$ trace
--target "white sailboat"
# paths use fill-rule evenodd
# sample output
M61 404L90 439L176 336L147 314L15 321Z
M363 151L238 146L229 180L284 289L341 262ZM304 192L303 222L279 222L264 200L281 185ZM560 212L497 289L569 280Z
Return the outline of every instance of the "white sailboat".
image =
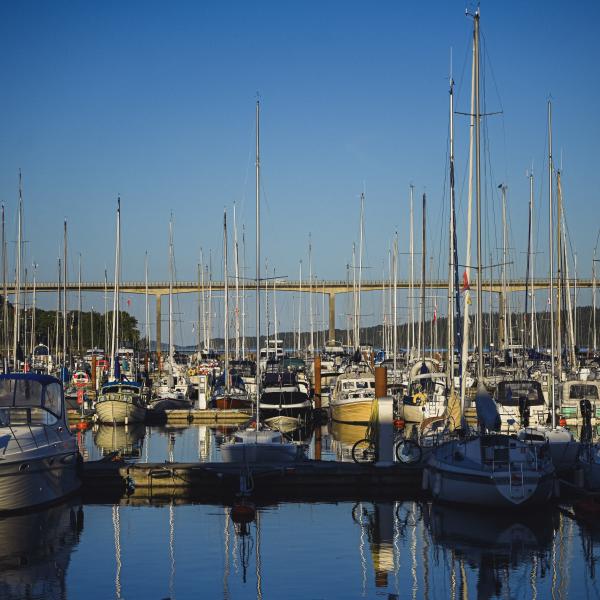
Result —
M256 372L256 428L236 432L231 440L221 445L221 454L223 462L268 463L278 463L295 461L302 456L301 447L287 440L281 432L262 428L260 422L261 368L259 359L260 347L260 126L260 105L257 99L256 106L256 283L256 355L257 359Z
M432 453L424 473L424 487L430 490L434 498L442 501L494 507L516 507L545 503L552 496L555 479L555 470L549 455L541 452L539 446L499 433L501 422L495 403L483 385L483 374L482 279L481 175L480 170L480 127L481 123L479 79L479 9L474 13L473 56L473 79L476 150L475 170L476 174L477 238L477 312L477 375L479 387L475 401L481 434L450 440L437 447Z
M121 263L120 252L120 197L117 208L114 293L111 351L111 364L109 381L103 386L95 404L97 419L102 423L125 424L144 421L146 414L146 407L141 395L141 386L137 382L123 381L121 377L118 353L119 345L119 314L120 310L119 303L120 267Z

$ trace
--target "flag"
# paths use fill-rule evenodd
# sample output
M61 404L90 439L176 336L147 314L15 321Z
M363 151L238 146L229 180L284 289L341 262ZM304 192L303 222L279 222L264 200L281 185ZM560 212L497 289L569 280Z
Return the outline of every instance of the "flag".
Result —
M433 322L435 323L437 319L437 307L434 307L433 318Z
M463 273L463 287L462 291L464 292L470 289L469 281L467 272L466 269Z
M127 299L127 306L129 307L131 304L131 299Z

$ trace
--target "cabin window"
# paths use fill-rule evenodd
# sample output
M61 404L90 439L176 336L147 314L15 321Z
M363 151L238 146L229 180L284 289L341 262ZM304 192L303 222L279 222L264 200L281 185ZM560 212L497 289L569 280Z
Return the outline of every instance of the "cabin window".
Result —
M14 388L12 384L14 380L6 379L2 379L0 382L0 405L5 407L13 405L13 396Z
M60 384L56 383L52 383L47 385L45 391L44 407L51 412L57 416L61 416L61 388Z
M40 406L42 398L42 385L37 381L26 379L15 380L15 406Z
M569 399L573 399L580 400L585 398L590 399L598 399L598 388L592 385L578 384L574 384L576 385L571 385L569 393Z

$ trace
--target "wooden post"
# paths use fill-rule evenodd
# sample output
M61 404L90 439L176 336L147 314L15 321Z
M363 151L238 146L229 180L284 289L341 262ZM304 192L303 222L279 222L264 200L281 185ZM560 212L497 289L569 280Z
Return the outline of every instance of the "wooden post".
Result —
M321 408L321 356L315 356L313 364L314 390L314 408L318 410Z
M91 379L92 387L95 391L96 387L96 381L97 377L96 368L96 356L94 355L92 356L91 369Z
M387 367L375 367L374 371L375 373L375 397L378 399L387 396Z

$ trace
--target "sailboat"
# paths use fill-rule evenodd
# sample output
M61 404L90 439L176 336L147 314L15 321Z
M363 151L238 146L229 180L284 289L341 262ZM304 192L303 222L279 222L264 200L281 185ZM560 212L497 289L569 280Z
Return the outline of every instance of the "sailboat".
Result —
M481 119L479 96L479 9L474 13L473 56L473 72L472 89L474 93L476 150L477 254L477 309L478 313L477 330L477 369L478 389L475 402L480 430L478 435L467 435L461 438L449 440L433 450L424 473L424 487L429 489L434 498L442 501L494 507L519 507L545 503L552 496L555 479L555 470L549 455L541 451L541 447L500 433L501 422L496 404L483 384L483 364L482 290L481 219L480 129Z
M116 233L115 260L115 270L112 331L111 354L111 364L109 381L103 385L95 405L97 420L102 423L125 424L137 422L143 422L146 416L146 406L141 394L141 385L136 382L122 380L118 353L119 345L118 335L119 331L119 314L120 310L119 303L120 267L121 262L120 253L120 237L121 233L120 216L120 198L118 198Z
M292 462L302 457L301 447L287 440L281 432L262 428L260 421L261 369L259 357L260 349L260 193L260 105L257 99L256 106L256 283L256 355L257 359L256 378L256 425L254 429L250 428L235 433L233 439L221 445L221 453L223 462L272 463Z
M220 377L216 381L212 398L213 405L218 409L250 409L252 405L243 380L241 376L230 369L229 344L229 296L228 273L228 248L227 225L227 216L225 211L224 215L223 228L224 243L223 247L224 263L224 352L224 370Z
M169 224L169 269L170 273L169 286L169 353L166 366L167 377L160 380L159 385L154 389L155 401L149 405L154 414L163 413L167 410L182 409L187 409L191 407L191 401L187 398L190 387L190 383L184 370L175 360L173 326L173 294L174 264L173 221L172 214Z

